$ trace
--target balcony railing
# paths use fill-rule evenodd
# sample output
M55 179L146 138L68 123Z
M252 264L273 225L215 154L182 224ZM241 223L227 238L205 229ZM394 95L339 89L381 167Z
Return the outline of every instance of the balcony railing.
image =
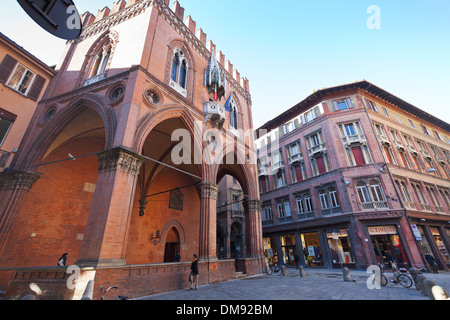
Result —
M107 74L107 72L100 74L88 79L84 82L84 86L88 86L89 85L100 81L106 78Z
M412 202L404 201L404 203L403 201L404 205L406 208L416 210L416 207L414 203Z
M421 153L424 158L432 159L430 154L426 151L425 150L421 150Z
M279 162L272 163L271 168L273 173L274 172L275 172L284 167L284 162L282 161L277 161Z
M371 202L361 203L362 210L372 210L385 209L389 209L389 207L387 203L387 201L382 201L378 202Z
M267 167L264 166L264 167L258 169L258 175L261 176L265 176L269 175L269 171Z
M379 139L381 144L385 145L383 144L385 144L389 146L390 146L390 142L387 137L386 135L382 134L378 134Z
M325 143L321 143L323 144L319 144L312 147L308 150L310 156L312 156L319 153L326 153L326 148Z
M354 135L347 136L343 138L342 139L344 144L348 145L355 144L359 144L366 143L366 139L364 134L356 134Z
M301 162L305 159L303 159L303 156L300 152L299 154L296 154L290 157L289 158L289 164L292 164L297 162Z
M408 145L407 147L410 153L414 155L414 154L417 155L418 153L415 147L411 145Z
M11 153L9 152L3 151L5 150L0 150L0 168L4 168L6 165L10 157Z
M403 144L400 140L395 139L394 142L395 147L399 150L400 150L404 151L405 149L404 145Z

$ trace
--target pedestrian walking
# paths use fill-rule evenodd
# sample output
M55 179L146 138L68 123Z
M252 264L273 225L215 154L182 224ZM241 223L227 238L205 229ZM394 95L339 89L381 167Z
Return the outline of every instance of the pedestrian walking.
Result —
M190 287L191 291L192 289L197 290L198 288L198 277L199 273L198 266L198 259L196 254L193 255L194 258L191 264L191 265Z
M434 257L428 252L425 253L425 258L432 268L434 274L437 274L438 272L438 271L435 265L436 261Z
M179 252L178 251L175 257L176 262L180 262L181 260L181 256Z
M296 254L295 253L294 260L296 265L296 269L299 269L300 265L300 259L298 255Z
M64 253L59 259L57 265L60 266L66 266L66 262L68 254L69 253Z

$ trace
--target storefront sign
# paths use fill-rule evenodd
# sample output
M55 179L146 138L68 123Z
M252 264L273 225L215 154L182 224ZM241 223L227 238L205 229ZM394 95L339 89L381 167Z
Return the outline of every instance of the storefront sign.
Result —
M423 240L419 230L418 229L416 225L411 225L412 230L416 241L421 241Z
M327 232L327 238L338 239L335 237L346 237L348 236L347 231L346 229L342 229L340 230L338 231L340 232Z
M388 235L397 234L397 231L395 226L376 226L372 227L368 227L369 234L372 235Z

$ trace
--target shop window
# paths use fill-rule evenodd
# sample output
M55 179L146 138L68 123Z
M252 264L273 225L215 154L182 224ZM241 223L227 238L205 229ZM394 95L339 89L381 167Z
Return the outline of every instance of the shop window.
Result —
M351 264L355 263L350 244L347 231L346 229L327 231L327 236L329 248L330 250L332 263L337 267L341 264Z
M287 265L288 266L296 266L295 259L295 255L297 255L297 251L296 247L295 236L293 235L284 235L286 236L281 236L281 244L283 252L283 263Z
M392 260L395 264L395 267L408 267L408 261L407 256L399 237L395 226L373 226L368 228L369 233L376 257L377 257L378 263L384 264L386 268L391 269L394 267L391 263Z
M436 227L430 227L430 230L432 234L434 240L436 244L440 254L442 258L446 264L450 264L450 257L449 252L443 240L438 228Z
M323 266L323 261L319 238L317 232L312 232L314 233L309 233L301 234L301 238L304 256L307 266Z

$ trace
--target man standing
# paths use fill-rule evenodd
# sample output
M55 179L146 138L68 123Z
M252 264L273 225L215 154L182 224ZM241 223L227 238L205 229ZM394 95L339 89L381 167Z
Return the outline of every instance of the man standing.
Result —
M432 268L433 272L433 273L437 274L438 273L437 269L435 265L436 260L435 259L429 252L426 252L425 254L425 258Z
M193 255L194 258L191 264L191 280L190 287L191 291L192 289L197 290L198 288L198 276L199 272L198 269L198 259L196 254Z

